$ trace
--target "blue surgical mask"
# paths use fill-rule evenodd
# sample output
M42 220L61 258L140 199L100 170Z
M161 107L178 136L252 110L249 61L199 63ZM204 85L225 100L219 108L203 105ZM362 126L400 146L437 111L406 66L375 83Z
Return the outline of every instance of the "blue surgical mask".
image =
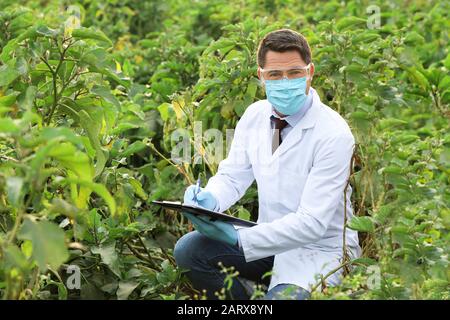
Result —
M265 87L267 99L279 113L286 115L292 115L299 111L305 104L307 97L306 92L305 94L307 83L307 77L301 77L303 78L289 79L285 78L280 80L265 80Z

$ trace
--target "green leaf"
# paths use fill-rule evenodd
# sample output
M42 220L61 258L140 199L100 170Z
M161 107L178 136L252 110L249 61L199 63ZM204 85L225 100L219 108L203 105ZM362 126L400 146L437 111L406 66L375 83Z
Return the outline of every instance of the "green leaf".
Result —
M12 119L6 118L1 118L0 121L0 133L8 133L15 134L21 131L20 130L19 128Z
M248 105L245 101L241 100L236 100L234 104L234 112L236 113L238 117L241 117L245 111L248 106Z
M63 215L70 218L71 219L76 219L79 211L79 209L75 206L69 203L62 199L58 198L54 198L52 201L52 205L50 206L49 211L53 213L57 213L59 215Z
M63 142L56 146L55 146L48 151L48 156L52 157L58 161L59 161L62 166L72 171L81 179L87 181L91 181L94 175L94 171L89 158L86 154L78 150L71 143Z
M217 50L226 48L227 49L225 52L229 50L236 45L236 44L235 40L223 38L220 39L212 42L205 50L203 54L206 55L207 55Z
M349 228L357 231L366 232L372 232L375 230L375 226L371 218L366 216L361 216L363 217L353 217L347 225Z
M443 91L448 88L450 88L450 76L447 75L445 76L441 79L439 83L438 88Z
M231 119L234 115L234 106L233 101L228 101L228 102L224 104L221 108L220 113L224 119Z
M92 66L91 65L92 70L101 73L115 81L127 88L131 87L130 86L130 79L125 77L119 77L119 76L116 72L111 70L111 69L105 67L101 68L98 68L98 69Z
M376 33L361 33L352 38L353 45L361 42L368 43L372 42L380 38L380 35Z
M162 269L163 269L162 272L158 273L156 277L159 283L164 286L167 286L174 282L178 277L178 273L176 269L172 266L168 260L164 260L161 265Z
M122 157L126 157L141 151L148 147L147 146L144 142L140 141L136 141L130 145L120 154Z
M142 187L141 183L137 180L133 178L130 178L129 181L130 184L133 188L135 192L141 199L146 200L148 199L148 195L147 195Z
M420 45L425 43L425 40L423 36L414 31L410 31L412 32L408 32L406 37L405 38L404 42L405 44L415 46Z
M407 125L408 123L407 121L393 118L388 118L386 119L381 119L379 123L379 128L382 130L389 128L390 128Z
M9 41L6 45L2 50L0 57L0 60L4 61L8 61L9 59L10 54L17 48L22 41L30 38L36 35L36 32L37 26L30 28L26 31L24 32L18 37Z
M444 63L444 66L448 69L450 69L450 53L448 53L443 63Z
M115 243L113 242L114 243L104 244L103 245L96 247L91 247L91 252L94 254L99 254L103 263L108 266L110 270L120 278L121 277L120 272L118 255L115 248Z
M109 157L109 151L103 148L98 137L100 130L100 124L93 121L87 112L82 110L78 113L80 122L87 133L91 144L95 148L96 152L95 174L94 177L96 177L101 174Z
M112 104L118 108L120 111L120 104L116 97L111 93L110 89L105 87L99 86L94 86L94 88L90 91L98 95L103 98L108 102Z
M4 65L0 66L0 87L5 86L7 86L20 76L20 72L19 71L16 67L16 59L12 59L9 61Z
M8 200L11 206L15 207L17 208L21 206L21 198L23 183L24 183L22 178L20 177L8 177L6 181L7 195Z
M357 264L362 264L368 266L377 264L377 261L371 258L366 257L362 257L360 258L359 258L352 260L352 263Z
M160 113L161 117L164 122L168 120L170 111L173 111L172 105L168 103L164 103L160 105L157 108Z
M33 104L35 98L37 93L37 87L33 86L28 86L28 87L25 92L25 94L18 97L17 101L21 109L24 110L31 111Z
M58 127L54 128L50 127L45 127L41 132L41 139L43 139L43 141L49 141L55 139L63 139L72 143L75 145L82 146L82 141L81 137L77 135L70 129L66 127Z
M39 148L35 153L33 158L30 162L30 169L31 167L30 174L33 178L34 177L38 176L41 168L45 162L48 158L48 154L53 147L59 145L60 141L56 139L47 142L47 145L44 146Z
M249 211L243 207L240 207L238 211L238 218L245 220L250 220L251 216Z
M24 220L24 222L17 237L22 240L30 240L32 243L32 257L37 263L41 272L47 270L48 266L55 270L59 268L69 257L68 251L65 244L65 235L63 230L53 223L46 221L34 221L29 218Z
M357 17L352 16L348 17L345 17L341 19L337 22L336 27L338 31L342 31L351 27L357 26L366 25L367 23L366 19L359 18Z
M369 120L371 119L371 115L368 113L364 111L355 111L350 114L350 116L351 118L357 120Z
M382 172L390 174L402 174L403 171L401 167L396 166L392 165L393 166L389 166L385 167L378 171L381 175Z
M79 184L79 185L87 188L99 195L105 201L108 206L110 210L111 215L114 216L116 215L116 210L117 208L115 199L112 197L105 185L84 180L71 178L68 178L63 180L72 183Z
M412 67L408 67L410 68L406 68L406 70L412 82L417 84L425 91L427 91L430 87L430 85L426 76L416 69Z
M112 130L111 131L112 134L116 135L128 130L137 128L140 127L136 124L130 123L122 123L124 122L120 123Z
M36 29L35 33L36 32L39 35L41 35L45 37L54 37L58 35L59 34L58 30L50 29L48 26L44 25L39 25Z
M16 101L16 95L7 95L9 96L1 97L0 98L0 107L9 107L13 105Z
M257 79L253 78L252 78L247 87L246 94L247 95L253 99L256 95L258 87L259 84Z
M14 245L9 245L4 252L4 265L8 268L18 268L22 270L22 271L26 271L30 267L30 263L27 259L23 252L16 246Z
M121 281L120 280L118 289L116 293L118 300L124 300L128 299L129 296L135 289L139 284L139 282L131 281Z
M72 32L72 37L76 39L88 39L97 40L103 42L105 42L111 46L112 46L112 42L102 31L98 30L94 30L82 27L80 28L74 29Z
M416 135L410 134L401 134L393 137L392 142L394 144L408 144L416 141L420 141L420 137Z

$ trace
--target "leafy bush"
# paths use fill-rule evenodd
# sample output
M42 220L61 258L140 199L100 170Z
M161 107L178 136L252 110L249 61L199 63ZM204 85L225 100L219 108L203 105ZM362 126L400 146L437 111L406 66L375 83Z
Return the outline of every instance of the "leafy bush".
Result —
M124 2L85 0L74 6L68 1L22 1L22 6L6 0L0 12L0 294L8 299L183 299L195 296L195 292L174 262L172 251L175 241L192 228L184 219L170 212L163 212L148 204L155 199L181 199L185 188L200 174L206 178L216 173L217 164L207 142L199 146L194 142L195 124L199 120L203 129L216 128L223 132L234 127L248 105L265 97L256 75L256 49L261 38L271 30L286 27L301 31L311 43L316 72L313 85L325 102L348 120L357 141L357 171L349 178L354 190L352 200L356 216L346 227L360 231L363 258L352 261L344 259L342 266L349 273L340 286L314 291L313 298L340 299L449 299L449 277L448 268L450 213L450 147L449 112L450 57L448 50L449 5L444 1L429 3L414 1L406 8L401 1L379 4L381 26L368 29L368 1L337 2L257 1L214 1L190 3L174 0L162 3L128 0ZM174 146L170 133L185 127L194 150L203 160L200 165L176 164L169 158ZM254 185L229 213L244 218L257 219L257 193ZM80 289L72 289L67 285L74 265L82 274ZM369 286L373 270L379 271L379 286Z

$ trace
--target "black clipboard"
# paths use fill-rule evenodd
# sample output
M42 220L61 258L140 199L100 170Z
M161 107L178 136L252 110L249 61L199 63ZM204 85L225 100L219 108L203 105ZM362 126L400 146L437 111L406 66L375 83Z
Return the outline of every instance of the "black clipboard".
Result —
M166 201L152 201L152 203L163 207L169 209L179 211L184 211L195 215L199 215L211 217L213 222L215 220L220 220L226 222L232 223L232 224L244 227L251 227L257 225L257 223L250 221L241 219L225 214L209 210L204 208L191 205L185 205L180 202Z

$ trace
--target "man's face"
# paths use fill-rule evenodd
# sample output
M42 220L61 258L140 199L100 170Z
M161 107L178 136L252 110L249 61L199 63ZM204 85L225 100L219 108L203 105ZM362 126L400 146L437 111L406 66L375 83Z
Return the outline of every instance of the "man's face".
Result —
M269 51L266 53L264 69L279 69L277 68L283 69L291 67L296 67L301 66L303 67L307 65L302 58L298 51L294 50L282 52ZM306 94L308 94L314 72L314 67L313 63L311 63L309 76L307 81ZM258 68L258 78L262 79L261 71Z

